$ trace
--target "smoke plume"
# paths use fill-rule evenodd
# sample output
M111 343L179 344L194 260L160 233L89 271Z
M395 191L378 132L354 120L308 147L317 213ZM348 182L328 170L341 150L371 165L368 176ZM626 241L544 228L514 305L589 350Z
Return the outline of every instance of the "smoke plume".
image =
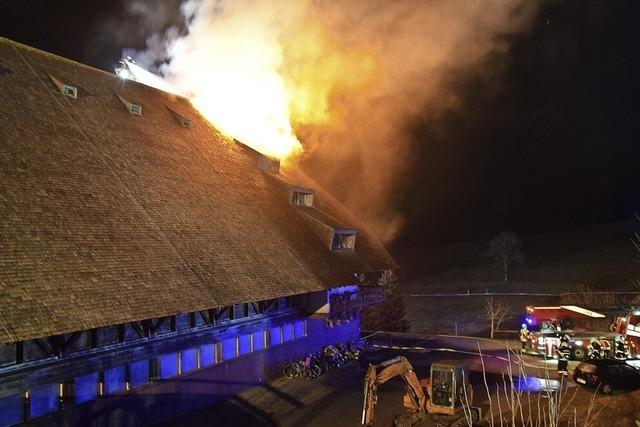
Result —
M159 70L171 85L191 98L195 106L224 132L270 154L295 157L354 212L368 222L383 240L391 239L403 221L388 199L411 158L413 140L407 131L415 119L434 118L451 109L462 108L456 89L456 74L486 73L487 58L508 54L508 35L526 30L534 17L538 3L527 0L464 0L460 1L424 0L269 0L189 0L180 5L187 32L181 36L176 30L149 38L149 50L136 56L157 61L162 49L165 63Z

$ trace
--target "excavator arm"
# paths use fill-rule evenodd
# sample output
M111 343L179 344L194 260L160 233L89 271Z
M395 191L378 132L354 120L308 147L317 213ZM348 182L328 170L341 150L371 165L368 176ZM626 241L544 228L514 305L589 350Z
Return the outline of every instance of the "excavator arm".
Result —
M407 386L408 391L407 393L411 402L411 410L420 418L426 417L426 409L427 397L409 361L404 356L399 356L376 365L369 365L365 379L364 386L364 400L362 418L362 425L369 427L374 425L374 412L377 401L377 389L382 384L397 376L401 376Z

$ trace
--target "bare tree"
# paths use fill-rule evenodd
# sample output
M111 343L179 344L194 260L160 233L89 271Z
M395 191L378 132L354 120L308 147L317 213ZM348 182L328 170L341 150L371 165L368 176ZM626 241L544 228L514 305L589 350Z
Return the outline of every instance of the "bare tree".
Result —
M504 282L508 283L512 267L522 262L523 261L522 246L521 241L514 232L504 231L494 237L489 243L488 255L493 258L496 264L502 268L504 276Z
M491 297L486 300L484 310L485 317L490 323L490 337L494 339L494 334L504 320L506 316L509 312L509 306L506 304Z

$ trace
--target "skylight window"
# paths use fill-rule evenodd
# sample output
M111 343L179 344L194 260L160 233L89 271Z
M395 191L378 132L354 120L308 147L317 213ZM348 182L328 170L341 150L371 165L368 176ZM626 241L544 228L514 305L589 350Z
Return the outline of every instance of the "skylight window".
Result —
M314 191L310 189L300 188L294 188L291 194L291 198L290 202L293 206L308 207L312 207L314 200Z
M331 247L333 251L349 250L353 250L355 248L356 234L357 234L355 230L335 230L333 236Z

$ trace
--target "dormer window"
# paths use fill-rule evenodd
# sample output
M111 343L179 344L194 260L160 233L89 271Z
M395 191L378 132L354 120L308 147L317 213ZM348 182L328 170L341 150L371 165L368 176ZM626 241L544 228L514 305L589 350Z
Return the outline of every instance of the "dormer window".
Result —
M191 121L189 118L185 117L176 111L169 107L165 105L172 115L178 122L182 127L186 128L190 128L191 126Z
M305 207L312 207L314 199L314 191L310 189L300 188L295 188L292 190L290 203L294 206Z
M118 98L125 106L130 113L134 115L141 116L142 114L142 106L139 105L124 98L116 93L116 95Z
M349 250L353 250L355 248L356 234L357 234L356 230L335 230L333 236L331 247L333 251Z
M75 86L65 83L64 83L52 75L48 74L49 77L58 90L65 96L75 99L77 99L78 93L78 88Z
M66 85L63 85L62 93L66 96L70 97L74 99L77 99L77 94L78 90L77 87L65 84Z

